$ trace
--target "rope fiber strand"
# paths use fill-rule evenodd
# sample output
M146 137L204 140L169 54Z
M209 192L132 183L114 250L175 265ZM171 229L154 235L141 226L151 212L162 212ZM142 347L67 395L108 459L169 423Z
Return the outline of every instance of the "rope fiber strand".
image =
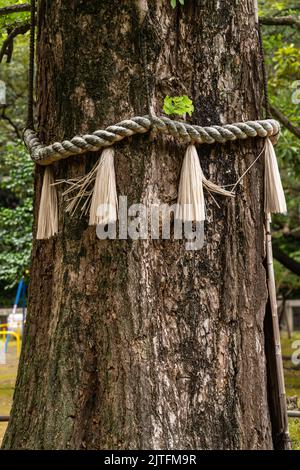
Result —
M169 119L163 116L157 117L142 116L142 117L137 116L120 122L115 125L111 125L104 130L97 130L91 134L87 134L82 136L76 136L69 140L58 142L48 145L43 145L40 141L35 131L27 128L24 132L24 141L29 151L32 160L39 165L49 165L59 160L67 158L72 155L78 155L87 152L91 152L98 151L102 148L111 146L117 142L135 134L141 134L146 133L152 130L159 133L170 135L183 140L184 142L202 144L224 143L228 141L234 141L238 139L245 139L249 137L273 137L274 141L278 138L280 131L280 126L278 122L272 119L242 122L233 124L228 124L221 126L214 125L214 126L203 127Z

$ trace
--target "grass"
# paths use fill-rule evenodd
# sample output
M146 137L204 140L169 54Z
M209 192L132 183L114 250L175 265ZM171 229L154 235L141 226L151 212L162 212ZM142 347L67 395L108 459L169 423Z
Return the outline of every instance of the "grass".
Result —
M18 360L16 352L16 346L14 340L9 343L8 351L6 357L6 364L0 364L0 415L9 415L11 406L17 372ZM0 424L0 444L1 444L7 425L5 422ZM3 340L0 344L0 348L3 349Z
M289 340L286 333L282 333L281 340L284 370L285 380L286 393L288 397L293 397L297 396L298 400L298 407L300 407L300 366L297 366L292 363L291 358L292 354L297 350L292 347L294 342L295 341L300 340L300 332L295 332ZM300 419L289 418L289 428L292 445L293 450L300 450ZM299 343L296 348L300 350ZM300 359L300 352L298 356Z
M289 428L290 436L292 444L292 449L295 450L300 450L300 419L296 418L289 418Z

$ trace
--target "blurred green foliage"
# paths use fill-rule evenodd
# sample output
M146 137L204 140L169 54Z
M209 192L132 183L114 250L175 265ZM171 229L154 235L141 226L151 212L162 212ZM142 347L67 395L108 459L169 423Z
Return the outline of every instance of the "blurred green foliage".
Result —
M300 128L300 34L299 29L289 26L278 26L262 25L265 58L268 76L268 85L271 104L283 113L295 127ZM273 216L272 223L274 242L278 244L280 248L292 258L300 262L300 183L299 179L300 171L300 139L283 127L281 136L276 147L276 153L278 158L288 206L288 216ZM259 16L276 17L291 15L299 19L300 11L299 2L292 0L279 1L261 0L259 4ZM280 294L300 297L300 282L299 277L289 271L276 261L275 268L277 287Z
M13 300L15 287L23 272L29 265L32 240L32 211L33 189L33 171L34 167L25 149L21 139L26 113L27 83L28 52L28 35L20 35L14 40L12 58L9 64L5 55L0 66L0 78L6 85L6 106L0 106L0 306L9 304ZM10 30L28 20L29 13L20 13L0 16L0 49ZM23 1L15 1L0 0L0 8L13 4L24 3Z
M32 211L33 189L33 165L25 149L21 142L18 141L14 143L8 143L0 154L1 175L0 188L13 196L12 203L0 206L0 280L6 283L8 287L12 287L21 276L24 269L28 268L30 256L32 240L31 229L32 231Z

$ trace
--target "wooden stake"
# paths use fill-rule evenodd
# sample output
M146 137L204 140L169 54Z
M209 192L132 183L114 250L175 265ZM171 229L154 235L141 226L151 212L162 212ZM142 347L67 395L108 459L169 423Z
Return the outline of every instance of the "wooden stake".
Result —
M271 219L270 214L266 214L265 229L266 227L266 245L268 286L270 309L272 320L271 322L273 331L274 347L272 358L273 360L275 355L275 364L277 380L273 383L277 389L276 393L277 403L274 405L279 408L276 412L277 419L275 432L279 447L284 450L290 450L291 446L288 428L288 424L287 409L285 389L283 366L281 351L280 333L277 309L277 304L273 259L272 243L270 223Z

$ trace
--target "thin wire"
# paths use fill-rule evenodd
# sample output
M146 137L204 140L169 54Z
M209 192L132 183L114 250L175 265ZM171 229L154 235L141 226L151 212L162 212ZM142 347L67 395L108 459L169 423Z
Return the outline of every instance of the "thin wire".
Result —
M236 187L239 183L250 170L252 167L257 161L263 153L265 149L266 145L266 140L265 142L262 150L252 163L238 179L231 190L232 193L234 191Z
M224 188L228 187L232 187L233 188L229 191L232 192L233 192L239 183L250 170L261 156L263 153L265 149L266 145L266 140L265 142L262 150L252 163L250 165L238 179L235 183L223 185L220 187Z
M29 58L28 81L28 92L27 111L27 115L26 128L34 129L34 117L33 113L34 95L34 64L35 42L35 0L31 0L31 7L30 30L29 53Z

